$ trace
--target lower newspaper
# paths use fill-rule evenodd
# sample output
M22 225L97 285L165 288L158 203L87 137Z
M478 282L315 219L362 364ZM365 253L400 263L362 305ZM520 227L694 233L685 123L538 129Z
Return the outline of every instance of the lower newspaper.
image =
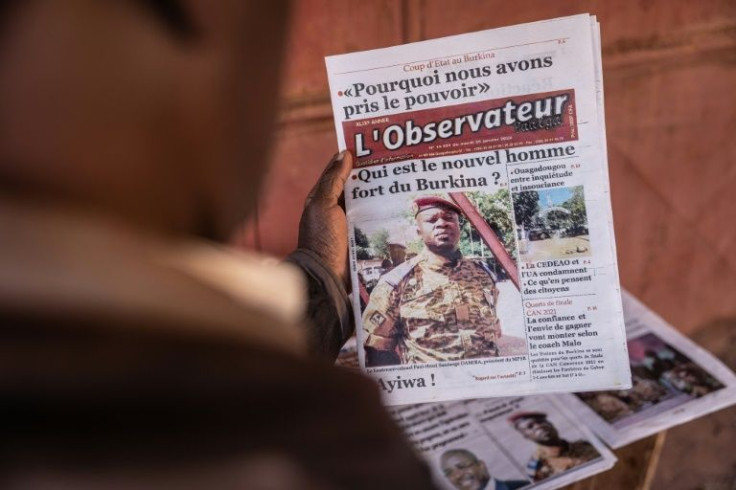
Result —
M617 448L657 432L729 406L736 402L736 375L712 355L679 333L630 294L624 293L623 301L633 385L631 389L559 395L568 407L573 407L579 417L611 447Z
M429 463L439 487L450 489L479 489L511 490L521 488L557 488L610 468L614 465L616 458L586 427L577 423L573 414L556 404L550 395L525 397L478 399L458 402L421 404L392 407L391 412L410 440Z
M458 489L512 490L522 488L558 488L611 468L617 460L596 435L612 448L617 448L660 431L736 403L736 375L713 356L679 333L631 295L624 292L623 301L633 388L626 390L589 392L584 393L477 399L450 402L417 404L389 407L390 411L408 438L430 466L439 488ZM358 370L355 338L350 340L341 353L337 364Z

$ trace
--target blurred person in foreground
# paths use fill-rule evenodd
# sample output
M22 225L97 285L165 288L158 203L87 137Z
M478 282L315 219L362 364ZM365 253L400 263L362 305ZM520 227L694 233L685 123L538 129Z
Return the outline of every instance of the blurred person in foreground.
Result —
M3 440L0 452L0 488L172 488L427 488L430 476L379 403L378 391L368 379L330 366L350 328L345 289L347 244L344 215L337 201L353 161L348 153L334 158L309 197L300 227L299 248L288 260L299 266L265 266L260 258L230 251L224 245L237 225L254 210L275 115L276 87L287 9L283 2L176 0L37 0L0 3L0 370L0 400Z

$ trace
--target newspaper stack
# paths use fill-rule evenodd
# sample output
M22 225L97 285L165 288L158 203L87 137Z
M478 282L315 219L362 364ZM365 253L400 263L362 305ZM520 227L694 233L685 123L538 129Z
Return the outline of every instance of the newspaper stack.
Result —
M736 375L716 358L685 337L625 291L623 301L633 385L631 389L567 394L465 400L460 402L429 403L394 407L390 410L401 427L431 468L438 486L450 490L461 488L557 488L605 470L614 465L616 458L601 441L612 448L618 448L653 434L736 403ZM355 369L357 344L354 339L343 348L338 364Z
M593 16L575 16L382 49L326 58L339 147L353 152L355 165L344 192L350 233L351 264L360 366L376 380L389 405L562 391L619 390L631 387L614 242L605 144L599 26Z
M393 415L408 437L429 464L438 487L450 490L475 488L480 489L557 488L610 468L614 465L616 458L585 426L578 423L572 413L557 405L549 394L530 397L478 399L460 402L408 405L393 408Z
M736 375L719 360L684 336L631 295L625 291L623 296L632 380L632 389L557 395L558 401L574 410L578 419L584 422L612 448L618 448L655 433L734 404L736 400Z

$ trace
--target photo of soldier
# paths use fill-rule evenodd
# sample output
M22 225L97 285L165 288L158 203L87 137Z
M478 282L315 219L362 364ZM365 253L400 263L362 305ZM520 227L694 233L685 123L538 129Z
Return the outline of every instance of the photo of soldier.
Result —
M364 348L367 367L386 365L409 364L491 357L523 353L527 350L523 339L510 340L514 347L503 354L499 342L502 336L502 330L497 311L500 295L497 285L498 277L484 259L464 257L459 248L462 211L453 201L436 196L424 196L412 200L412 213L416 234L421 241L422 251L408 259L405 247L400 250L401 262L382 275L372 290L362 315L362 327L365 334Z
M537 447L533 455L529 458L526 469L528 477L535 482L540 481L601 457L600 453L596 449L589 441L583 440L568 441L560 436L557 429L548 419L546 413L540 412L517 412L508 418L509 422L516 431L526 439L535 443Z

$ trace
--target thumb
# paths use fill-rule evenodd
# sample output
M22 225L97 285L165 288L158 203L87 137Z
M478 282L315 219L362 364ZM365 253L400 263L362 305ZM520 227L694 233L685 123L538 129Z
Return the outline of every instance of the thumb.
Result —
M346 181L353 167L353 159L352 155L348 150L344 150L333 157L315 186L310 192L308 196L308 201L313 200L322 200L334 202L336 203L341 195Z

